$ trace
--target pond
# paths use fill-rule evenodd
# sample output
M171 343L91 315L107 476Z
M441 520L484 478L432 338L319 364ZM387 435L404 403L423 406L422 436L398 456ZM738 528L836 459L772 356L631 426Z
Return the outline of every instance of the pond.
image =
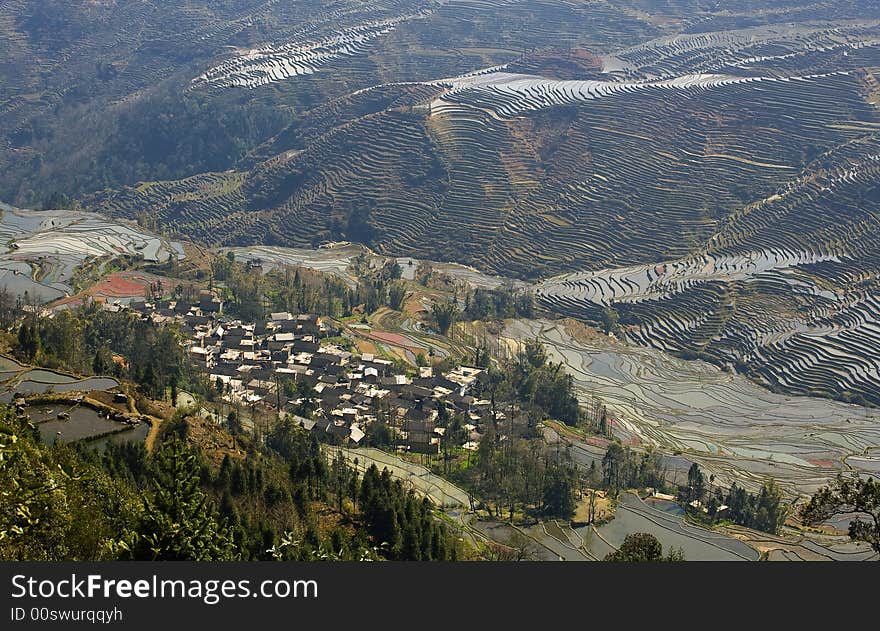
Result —
M40 438L47 444L52 444L56 442L71 443L102 434L124 430L120 433L127 435L134 433L131 437L133 439L140 435L145 439L149 428L146 424L131 426L111 420L98 414L95 410L86 407L65 405L39 405L28 407L28 414L40 433ZM66 412L70 415L70 419L64 420L57 418L60 412Z
M111 443L116 444L128 443L133 442L137 443L145 441L150 430L150 426L146 423L141 423L128 430L117 433L94 440L86 443L88 448L99 452L103 451L107 444Z

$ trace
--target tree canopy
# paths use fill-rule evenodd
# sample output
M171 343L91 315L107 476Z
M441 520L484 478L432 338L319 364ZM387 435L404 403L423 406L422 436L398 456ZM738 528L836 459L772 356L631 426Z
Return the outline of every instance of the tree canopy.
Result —
M880 484L872 478L863 479L859 476L851 478L840 475L829 485L821 488L812 496L807 504L801 508L800 514L805 524L813 525L826 520L835 515L851 515L855 518L849 524L849 535L852 540L868 543L876 552L880 553Z
M649 533L634 533L626 536L619 549L605 556L604 561L623 562L676 562L685 560L682 550L673 550L667 556L663 556L663 547L659 540L653 535Z

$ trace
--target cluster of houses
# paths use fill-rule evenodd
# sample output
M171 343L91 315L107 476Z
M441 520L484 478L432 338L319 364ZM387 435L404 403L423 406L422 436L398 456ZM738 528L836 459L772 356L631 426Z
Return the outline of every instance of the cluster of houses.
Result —
M401 448L416 453L439 453L445 430L443 420L459 413L465 419L458 445L475 451L479 443L481 423L488 416L490 402L473 397L473 385L483 369L461 366L441 374L429 366L408 371L389 360L370 354L355 354L330 341L340 333L319 316L311 314L272 313L268 319L247 323L224 316L222 302L209 292L204 292L196 303L132 301L128 307L158 322L173 320L179 322L187 338L185 344L189 361L207 376L218 392L216 397L245 410L279 411L310 431L322 433L321 439L352 446L368 444L370 424L383 423L393 431Z

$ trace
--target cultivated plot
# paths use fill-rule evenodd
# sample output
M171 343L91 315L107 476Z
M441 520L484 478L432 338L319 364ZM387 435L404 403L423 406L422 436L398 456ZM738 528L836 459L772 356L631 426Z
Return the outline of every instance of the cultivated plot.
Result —
M665 451L678 452L696 461L724 481L757 486L768 476L773 476L790 492L811 492L836 475L839 470L849 468L869 472L880 455L880 424L872 409L816 398L770 393L743 376L721 370L704 362L683 361L657 350L615 342L604 336L573 336L561 322L517 320L510 323L503 334L507 339L520 341L537 338L547 347L553 361L561 361L573 377L585 404L589 405L591 394L600 397L614 416L614 431L625 438L636 437L641 444L662 447Z

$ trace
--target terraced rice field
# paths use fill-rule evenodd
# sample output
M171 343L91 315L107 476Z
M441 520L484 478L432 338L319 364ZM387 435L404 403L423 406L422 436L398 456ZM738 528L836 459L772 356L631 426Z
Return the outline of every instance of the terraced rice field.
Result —
M839 536L787 534L775 536L735 527L730 528L737 536L725 531L710 530L685 522L681 507L671 502L653 500L645 501L632 493L623 493L613 519L600 526L575 527L554 521L544 522L528 527L515 527L505 523L477 520L469 512L470 503L468 494L423 467L375 449L349 449L325 446L328 457L333 458L338 451L352 464L356 457L361 471L373 464L409 484L418 492L427 496L464 527L462 533L476 539L489 539L504 545L516 531L534 541L535 558L548 561L558 560L579 561L599 560L619 546L628 533L649 532L658 538L666 549L681 548L687 560L756 561L762 551L768 552L770 560L869 560L877 556L862 545L854 544Z
M449 89L432 104L432 111L440 114L457 104L490 111L499 117L512 118L534 110L581 103L604 98L657 90L680 91L685 96L690 92L715 89L740 84L780 81L808 81L822 79L823 75L778 78L772 77L742 77L712 74L691 74L664 80L636 82L631 81L555 80L543 77L502 72L486 72L436 82Z
M396 259L402 270L402 279L413 280L417 269L420 263L424 262L430 265L435 270L441 273L447 274L455 279L472 287L486 289L496 289L505 283L509 283L516 287L526 287L527 283L501 276L484 273L472 267L454 263L433 261L424 261L411 257L401 257Z
M569 274L543 281L536 288L537 297L550 303L569 301L573 304L590 303L601 306L667 298L681 293L698 284L715 282L752 281L777 271L784 272L796 267L829 261L840 263L836 256L802 252L768 251L733 255L691 257L687 259L621 268ZM806 288L820 294L824 289L814 284Z
M662 543L664 550L681 549L687 560L740 561L756 561L761 555L756 548L724 532L708 530L688 523L684 520L683 511L673 503L646 503L635 495L625 492L621 497L613 519L600 526L584 526L574 527L554 520L527 527L515 527L508 524L489 521L472 521L471 525L489 538L504 544L517 531L534 541L535 556L540 560L590 561L600 560L618 548L628 534L643 532L651 533ZM787 540L788 548L800 548L799 544ZM824 550L823 546L811 543L817 550ZM783 544L775 543L773 545L783 548Z
M10 208L2 211L0 218L0 241L5 243L4 252L0 253L0 285L15 293L41 297L46 302L64 297L72 292L70 282L77 267L92 258L126 255L149 261L164 262L172 255L180 259L185 256L181 245L150 234L136 227L107 220L97 214L66 210L36 211Z
M516 321L509 324L503 335L510 340L540 339L549 350L553 361L561 361L573 378L585 405L592 394L603 399L614 417L613 430L624 439L635 437L641 445L654 445L693 460L728 484L734 481L755 488L768 476L773 476L791 493L810 493L836 475L839 470L871 471L880 457L880 424L872 409L817 398L779 395L767 391L740 375L725 372L705 362L686 362L654 349L620 343L600 335L575 339L559 321Z
M349 271L353 259L363 253L372 254L368 249L358 244L351 244L316 249L312 248L291 248L271 246L251 246L220 248L220 255L231 251L238 261L260 261L264 272L268 272L278 266L302 266L339 277L351 286L355 286L356 280ZM505 283L511 283L516 286L525 287L526 283L501 276L489 275L471 267L453 263L424 260L412 257L401 257L396 260L401 267L402 279L413 280L419 263L427 263L436 271L447 274L459 281L475 287L494 289ZM385 258L377 258L376 261L384 262Z
M574 2L507 0L392 0L365 5L341 3L323 12L294 9L274 39L230 48L189 76L183 91L221 98L271 99L276 92L290 99L297 117L227 169L98 192L85 201L111 216L129 216L148 208L167 228L214 245L288 247L351 239L352 216L365 221L368 246L382 255L447 261L473 267L475 284L506 276L534 282L544 307L563 315L596 321L606 305L618 310L628 339L646 346L731 367L776 391L880 406L880 79L880 5L849 0L785 4L757 1L745 11L696 3Z
M0 356L0 402L10 404L15 393L28 394L35 394L51 392L82 392L98 390L106 391L118 387L119 383L115 378L99 376L81 379L75 376L46 369L34 368L21 364L10 358Z
M760 555L758 551L743 542L724 533L712 531L689 524L683 520L683 511L672 503L646 503L634 494L626 493L621 496L614 519L594 530L588 527L574 529L585 541L587 549L601 559L610 547L618 548L628 533L645 532L653 534L662 544L665 552L679 547L688 561L710 560L719 561L757 561Z
M878 353L875 252L867 232L853 233L852 240L806 241L811 229L827 234L832 213L827 210L821 215L796 219L800 226L797 239L783 232L779 223L765 223L758 233L769 249L750 251L741 245L721 245L735 229L732 224L701 254L674 261L567 275L539 284L537 291L542 301L556 312L596 319L602 306L614 306L620 313L630 339L663 350L699 356L716 363L732 365L770 387L794 393L832 397L877 405L880 401L880 361ZM864 221L872 221L872 201L859 206L839 206L841 215L863 213Z
M265 246L241 247L222 249L221 254L232 252L237 260L253 262L260 261L264 272L268 272L277 267L289 266L291 267L302 266L333 275L341 279L353 288L357 285L356 280L348 271L353 259L364 251L364 247L353 245L338 247L317 249L303 248L288 248Z
M467 492L454 485L443 478L432 473L425 467L415 464L374 448L350 449L325 445L321 445L325 452L330 458L334 458L339 452L353 467L355 457L358 461L357 467L359 471L364 471L374 463L380 470L387 468L391 474L411 485L414 490L421 494L429 497L437 506L469 508L470 504Z
M111 377L93 377L82 379L73 376L44 369L30 369L5 384L6 394L10 395L15 392L26 394L40 394L50 392L58 393L67 392L83 392L97 390L110 390L119 386L119 381Z
M368 207L378 234L373 245L381 252L439 259L449 258L504 275L540 277L566 270L599 269L614 264L652 263L687 254L712 237L727 216L749 201L769 198L801 175L807 157L869 136L880 118L863 100L868 78L848 57L822 72L809 63L797 73L719 73L662 38L641 55L677 56L677 73L614 75L579 80L520 73L512 62L448 79L398 81L359 89L318 107L256 155L267 158L248 172L206 174L100 196L93 201L112 215L149 205L173 228L216 243L259 242L291 246L331 237L341 208ZM775 29L774 47L824 46L824 30ZM873 44L875 23L844 28L839 36L867 55L880 55ZM755 42L756 35L747 32L730 39L723 33L705 33L692 43L707 55L732 41ZM757 57L750 48L745 59Z
M317 39L309 37L309 31L303 32L303 39L278 45L268 45L239 53L233 58L211 68L193 80L193 88L206 86L214 88L244 87L255 88L300 75L313 74L333 60L343 57L364 54L374 40L392 31L399 25L410 20L422 18L430 14L430 3L426 3L422 12L356 24ZM345 18L338 12L331 12L325 18Z

